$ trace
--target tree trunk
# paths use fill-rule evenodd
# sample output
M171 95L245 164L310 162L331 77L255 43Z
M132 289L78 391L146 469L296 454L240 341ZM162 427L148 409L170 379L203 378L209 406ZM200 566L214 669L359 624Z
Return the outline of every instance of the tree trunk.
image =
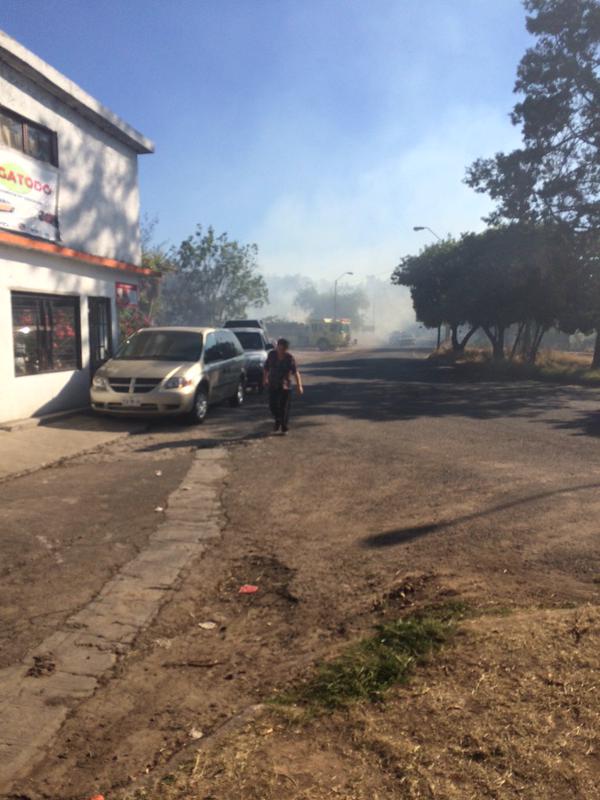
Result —
M505 354L504 349L505 327L495 326L495 333L492 328L484 327L482 328L488 337L492 345L493 353L493 359L497 361L504 360Z
M519 352L521 356L525 361L529 361L535 338L532 334L532 323L529 319L525 325L520 345Z
M598 328L596 332L596 336L594 352L592 364L592 369L600 369L600 328Z
M460 340L458 332L459 325L451 325L451 335L452 349L454 353L463 353L467 344L476 331L478 330L478 326L471 327L461 340Z
M518 328L517 335L514 341L512 349L511 348L510 358L511 362L513 360L518 350L521 338L526 324L525 322L520 322Z
M451 327L451 334L452 352L457 353L462 352L462 348L458 338L458 325L454 323Z
M493 344L493 354L494 360L500 361L505 359L505 354L504 347L505 329L503 328L498 328L496 338Z
M529 364L535 364L540 345L544 336L546 332L546 328L541 325L538 325L535 332L529 351L527 355L527 360Z

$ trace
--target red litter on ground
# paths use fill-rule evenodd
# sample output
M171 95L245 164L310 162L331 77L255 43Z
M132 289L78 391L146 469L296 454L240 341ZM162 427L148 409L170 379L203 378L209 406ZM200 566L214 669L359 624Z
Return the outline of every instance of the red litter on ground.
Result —
M104 796L99 794L97 795L95 795L88 799L91 800L105 800Z
M239 589L239 593L242 594L252 594L257 592L259 588L259 587L255 585L251 585L245 584L247 585L242 585Z

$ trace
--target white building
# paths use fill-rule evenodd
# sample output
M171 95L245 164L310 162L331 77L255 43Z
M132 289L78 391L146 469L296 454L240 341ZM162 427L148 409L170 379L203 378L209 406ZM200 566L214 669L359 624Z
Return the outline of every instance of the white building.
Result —
M87 404L91 370L111 353L119 337L115 297L147 272L140 267L139 203L137 157L154 151L151 142L58 72L0 30L0 386L0 423Z

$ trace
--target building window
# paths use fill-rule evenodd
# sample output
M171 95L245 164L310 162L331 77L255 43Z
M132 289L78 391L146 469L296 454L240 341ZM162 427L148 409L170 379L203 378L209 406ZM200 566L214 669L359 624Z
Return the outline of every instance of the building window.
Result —
M55 133L44 127L36 124L9 111L0 107L0 143L21 151L36 159L58 166L57 138Z
M12 292L12 314L15 374L19 376L77 369L81 369L80 316L80 305L78 297L46 295Z

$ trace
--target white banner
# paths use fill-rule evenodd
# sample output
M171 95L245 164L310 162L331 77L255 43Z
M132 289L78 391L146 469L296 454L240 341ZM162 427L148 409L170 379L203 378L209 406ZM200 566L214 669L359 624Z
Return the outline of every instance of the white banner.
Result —
M0 145L0 229L7 229L55 241L59 241L58 208L58 169L47 163L29 157L14 149Z

